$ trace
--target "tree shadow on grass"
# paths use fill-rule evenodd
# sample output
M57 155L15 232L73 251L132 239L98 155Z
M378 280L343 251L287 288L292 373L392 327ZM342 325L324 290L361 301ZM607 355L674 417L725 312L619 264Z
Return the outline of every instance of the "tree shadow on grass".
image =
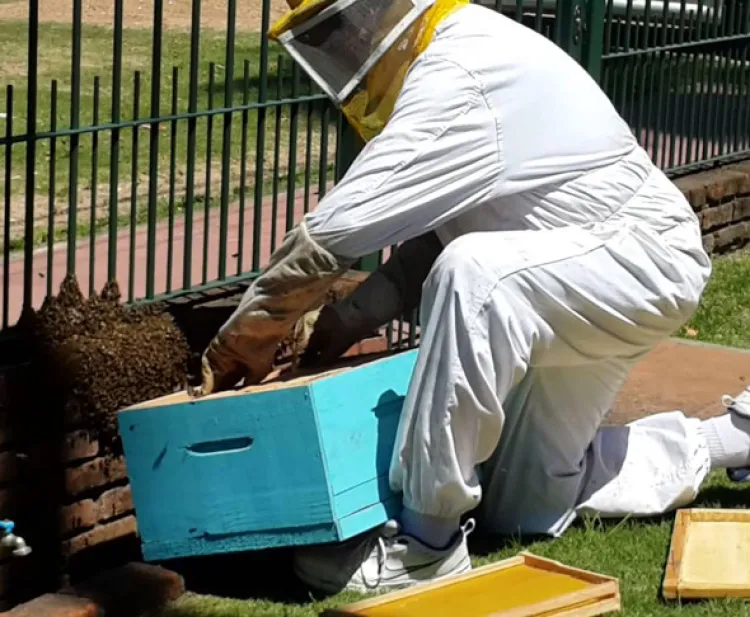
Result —
M184 576L186 589L193 593L245 600L257 600L288 603L303 603L310 602L311 598L307 588L294 574L292 561L293 549L276 549L272 550L192 558L165 563L164 566Z
M737 484L722 486L710 486L700 492L699 496L691 507L710 508L741 509L746 509L750 507L750 483L737 483Z
M266 601L290 604L306 604L314 600L322 600L327 597L317 593L313 596L310 591L295 575L293 569L293 549L276 549L271 550L177 560L163 564L184 576L187 589L194 593L244 600ZM483 533L480 526L470 538L469 548L473 557L486 558L501 552L516 554L533 545L544 544L556 541L548 536L534 535L509 537ZM709 485L689 507L732 508L747 508L750 504L750 485ZM623 519L598 519L592 523L591 519L578 519L570 530L590 529L593 525L596 531L607 534L623 524ZM650 525L671 524L674 519L674 513L669 513L661 516L628 520L626 524ZM664 563L668 557L665 552Z
M695 501L684 507L689 508L732 509L750 509L750 481L746 484L729 484L727 480L722 479L722 483L718 484L712 483L701 491ZM502 551L511 550L519 552L534 544L551 542L555 540L545 535L505 536L483 533L480 526L471 537L469 546L471 554L477 557L487 557ZM594 519L597 531L608 533L623 524L624 519L580 518L571 526L571 530L590 528ZM652 517L629 518L628 522L645 526L650 525L673 524L675 512L670 513Z

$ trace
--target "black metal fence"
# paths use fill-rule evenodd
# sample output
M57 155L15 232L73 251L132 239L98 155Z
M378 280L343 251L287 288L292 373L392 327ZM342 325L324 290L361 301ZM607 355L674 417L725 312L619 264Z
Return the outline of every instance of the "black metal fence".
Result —
M111 16L89 15L82 0L73 0L69 22L46 14L53 2L40 7L38 0L0 0L0 119L0 158L3 168L1 328L12 327L24 307L37 307L56 290L67 272L75 272L83 289L97 291L109 280L118 280L127 300L163 298L246 279L259 270L288 229L325 194L355 154L354 142L340 114L264 33L283 7L280 0L265 0L255 13L235 0L222 1L220 19L211 0L144 0L137 8L148 7L148 18L135 13L136 3L113 0ZM749 154L747 52L750 36L748 0L481 0L549 37L580 61L599 80L658 164L675 174Z

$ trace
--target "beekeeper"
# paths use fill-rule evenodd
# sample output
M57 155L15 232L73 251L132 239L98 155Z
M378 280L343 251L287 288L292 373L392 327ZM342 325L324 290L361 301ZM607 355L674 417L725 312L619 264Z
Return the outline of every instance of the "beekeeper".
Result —
M289 234L204 354L204 393L260 380L268 374L277 344L304 313L319 308L325 291L360 257L399 243L401 249L348 299L319 313L306 358L310 364L335 358L367 333L413 307L421 307L421 345L402 413L390 474L391 487L403 494L404 511L397 520L347 543L298 551L296 572L310 584L327 591L388 589L455 574L471 568L465 540L474 523L461 517L474 510L487 532L562 534L580 512L595 512L605 517L658 514L690 502L710 469L750 464L750 392L725 402L731 411L703 424L677 411L655 415L624 427L600 427L631 367L693 314L711 272L696 217L680 191L657 169L595 81L562 50L530 29L487 9L458 0L304 0L271 31L339 107L367 143L341 182Z

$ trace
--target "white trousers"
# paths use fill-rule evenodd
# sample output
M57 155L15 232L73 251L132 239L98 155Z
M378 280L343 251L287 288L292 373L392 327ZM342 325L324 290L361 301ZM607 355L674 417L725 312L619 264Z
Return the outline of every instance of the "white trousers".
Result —
M708 450L695 421L678 412L655 415L625 427L600 427L632 365L677 329L693 314L711 271L710 261L700 247L700 233L694 221L660 235L643 222L623 214L605 223L543 231L480 232L463 235L446 246L423 286L420 350L404 406L390 473L392 489L403 492L404 506L424 515L454 519L475 508L488 532L560 535L583 510L604 516L653 515L681 506L694 498L709 469Z

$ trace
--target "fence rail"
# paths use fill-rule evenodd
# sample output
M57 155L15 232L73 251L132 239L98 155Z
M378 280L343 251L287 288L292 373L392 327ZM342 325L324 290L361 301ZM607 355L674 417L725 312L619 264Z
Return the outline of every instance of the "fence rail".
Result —
M705 0L689 5L683 0L674 4L680 8L667 14L665 2L662 11L653 11L647 1L640 17L628 13L616 15L612 9L613 0L608 0L602 48L602 86L616 104L656 163L673 175L735 158L746 157L750 151L747 119L748 49L750 42L750 2L729 0L716 7L706 7Z
M133 3L114 0L109 23L87 12L87 2L73 0L68 23L48 15L51 4L32 0L0 1L0 158L2 162L2 277L0 328L8 330L26 307L39 307L46 296L55 293L66 272L75 272L84 290L95 292L109 280L118 280L128 301L168 297L249 277L264 264L286 231L315 205L346 168L356 147L340 113L264 33L283 7L280 0L263 0L258 16L238 15L236 0L222 2L222 14L211 0L192 0L188 10L160 0L144 0L151 18L134 13ZM674 175L750 154L748 47L750 40L750 0L478 0L552 39L582 63L599 81L658 165ZM372 256L363 267L372 267L380 257Z

